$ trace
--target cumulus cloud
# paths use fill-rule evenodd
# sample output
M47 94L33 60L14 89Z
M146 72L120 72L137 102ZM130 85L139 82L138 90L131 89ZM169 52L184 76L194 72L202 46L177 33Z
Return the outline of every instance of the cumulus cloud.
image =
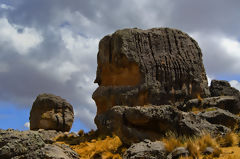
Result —
M75 1L53 0L33 0L29 1L25 0L19 1L9 1L8 3L0 5L0 38L0 91L0 100L5 101L10 101L22 106L30 107L35 97L40 93L46 92L55 94L67 99L74 107L76 118L80 119L87 127L94 128L93 119L96 112L96 107L91 96L97 85L93 84L95 76L97 64L98 41L107 34L110 34L116 30L127 27L137 27L145 29L155 27L172 27L180 29L192 35L198 42L203 52L203 57L205 66L209 79L216 77L222 74L239 75L240 47L239 39L240 35L239 11L240 1L230 0L227 3L223 0L204 0L200 1L182 0L183 1L175 0L171 1L165 0L153 1L155 0L134 0L130 1L124 0L103 0L99 1L95 0L81 0Z
M7 44L11 47L14 47L17 52L24 55L28 53L30 49L35 47L41 43L43 39L42 37L35 29L26 27L24 28L20 26L16 25L11 25L6 18L1 18L0 21L0 26L1 30L0 31L0 35L1 39L0 40L0 44Z

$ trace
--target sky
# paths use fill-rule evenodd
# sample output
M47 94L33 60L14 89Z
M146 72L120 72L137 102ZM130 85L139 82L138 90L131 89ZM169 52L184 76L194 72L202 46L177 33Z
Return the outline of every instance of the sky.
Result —
M0 128L4 129L11 128L22 130L27 130L29 126L29 113L33 102L39 93L52 93L65 99L74 106L75 120L73 126L72 131L77 131L82 128L86 131L96 128L93 120L96 112L96 107L94 102L91 97L93 92L97 87L93 82L96 74L98 45L100 39L106 35L114 32L119 29L138 27L136 28L147 29L157 27L168 27L180 29L196 39L203 52L203 60L209 81L212 79L228 80L235 88L240 89L240 5L239 0L155 0L0 0Z

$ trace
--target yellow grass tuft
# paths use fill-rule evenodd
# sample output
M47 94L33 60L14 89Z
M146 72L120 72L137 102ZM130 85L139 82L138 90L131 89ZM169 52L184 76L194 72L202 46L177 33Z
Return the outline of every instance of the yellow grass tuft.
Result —
M173 151L175 148L183 146L183 145L179 139L178 139L174 133L170 133L166 135L168 136L162 140L164 142L166 151L169 153Z
M239 136L236 134L232 132L231 132L227 134L223 137L222 138L218 138L218 141L222 147L228 147L235 146L239 144Z
M200 153L198 145L195 145L197 144L193 142L195 141L190 140L187 142L187 146L186 147L189 152L189 156L191 156L193 158L199 158L200 157Z
M205 134L207 135L203 135L200 139L199 137L196 142L199 147L199 149L202 153L207 147L211 147L214 148L214 149L218 147L218 145L215 139L211 137L211 135L209 134Z
M101 140L93 140L90 142L85 142L78 144L80 145L74 145L70 147L79 154L81 159L85 159L94 158L98 157L104 159L110 159L108 158L115 159L121 159L121 156L118 154L117 153L118 148L122 146L122 143L118 136L110 137L108 135L105 139Z
M219 148L215 148L212 155L214 157L221 157L219 156L223 153L221 149Z

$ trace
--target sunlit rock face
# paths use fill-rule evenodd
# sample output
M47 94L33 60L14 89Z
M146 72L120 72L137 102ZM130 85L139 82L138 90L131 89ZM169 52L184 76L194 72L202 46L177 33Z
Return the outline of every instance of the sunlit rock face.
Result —
M33 104L32 107L30 114L30 129L33 130L43 129L48 130L54 130L66 132L70 131L74 118L74 114L72 105L67 102L66 100L52 94L40 94L36 99Z
M206 75L202 60L202 53L196 41L186 34L179 30L167 28L156 28L147 30L133 29L125 29L117 31L111 35L107 35L100 41L99 45L97 75L95 81L99 86L93 94L93 99L95 100L97 107L97 115L105 112L115 105L140 106L148 104L160 105L165 104L173 104L199 96L204 97L209 96L209 92Z

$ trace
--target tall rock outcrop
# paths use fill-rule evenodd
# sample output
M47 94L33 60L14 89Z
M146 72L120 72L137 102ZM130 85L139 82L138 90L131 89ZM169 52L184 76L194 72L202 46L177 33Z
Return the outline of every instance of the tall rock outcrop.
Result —
M92 96L95 101L97 106L97 115L105 112L115 105L141 106L148 104L160 105L165 104L172 104L200 96L203 97L209 96L209 92L206 75L202 60L202 53L196 41L185 33L179 30L167 28L155 28L150 30L130 29L117 30L114 34L105 36L99 43L97 75L95 81L99 86Z
M30 114L30 129L33 130L43 129L48 130L54 130L66 132L66 131L70 131L74 118L74 114L72 105L67 102L66 100L52 94L40 94L36 99L33 104L32 107Z

